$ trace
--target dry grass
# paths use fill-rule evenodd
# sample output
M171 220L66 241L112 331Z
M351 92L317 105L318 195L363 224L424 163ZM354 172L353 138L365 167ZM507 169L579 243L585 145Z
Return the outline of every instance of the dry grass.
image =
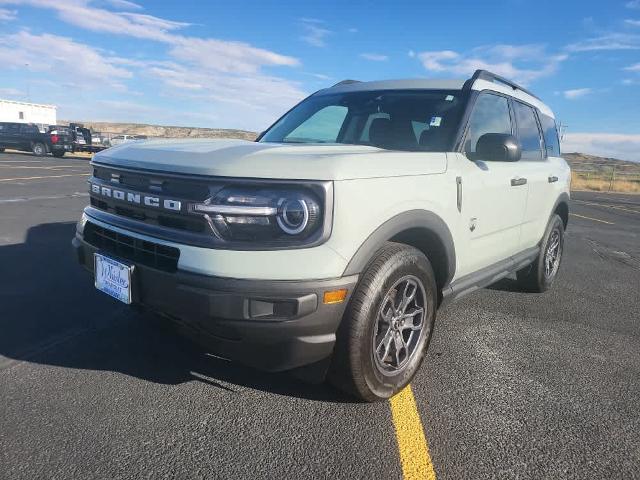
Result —
M571 188L574 190L587 190L604 192L607 191L627 193L640 193L640 181L619 180L615 179L611 183L611 180L606 178L600 177L585 178L584 176L579 175L575 172L572 172L572 179Z

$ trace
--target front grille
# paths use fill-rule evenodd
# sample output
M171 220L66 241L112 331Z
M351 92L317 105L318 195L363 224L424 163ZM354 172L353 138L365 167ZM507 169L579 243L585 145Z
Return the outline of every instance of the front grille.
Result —
M170 272L175 272L177 269L177 265L180 253L179 249L135 238L128 235L116 232L87 221L84 228L84 240L91 245L99 250L130 261L163 271Z
M185 206L188 202L202 202L210 196L210 189L214 183L188 178L177 178L173 176L164 177L159 174L121 170L112 167L94 166L92 181L110 188L129 190L142 194L149 194L181 200ZM210 228L204 217L189 215L184 211L174 212L142 205L136 205L112 198L96 195L90 191L90 200L91 206L102 211L148 224L191 233L210 234Z

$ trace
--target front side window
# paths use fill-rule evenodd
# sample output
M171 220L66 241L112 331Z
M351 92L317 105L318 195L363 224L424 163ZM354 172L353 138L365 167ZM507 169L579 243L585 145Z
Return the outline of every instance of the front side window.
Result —
M390 150L413 151L447 151L451 149L460 119L462 103L460 90L384 90L380 91L357 91L333 94L320 94L309 97L272 126L261 138L260 142L297 143L315 144L320 143L368 145Z
M530 107L515 100L514 105L515 115L518 127L518 136L522 149L522 154L521 158L524 160L540 160L544 158L541 146L541 140L540 133L534 110Z
M560 149L557 129L555 121L553 118L543 114L539 115L542 126L543 134L548 157L551 156L560 157Z
M478 97L470 117L469 121L464 150L471 157L475 154L478 141L482 135L489 133L512 134L512 129L508 99L502 96L486 93L482 93Z

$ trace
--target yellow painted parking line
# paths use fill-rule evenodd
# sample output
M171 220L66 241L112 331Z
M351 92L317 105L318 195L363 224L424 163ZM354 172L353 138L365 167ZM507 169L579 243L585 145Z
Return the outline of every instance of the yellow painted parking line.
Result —
M0 178L0 182L6 182L26 180L46 179L51 178L73 177L74 176L83 176L87 177L91 174L87 173L81 173L77 174L67 174L61 175L39 176L28 177L8 178Z
M612 205L608 205L594 202L590 202L579 200L572 200L575 202L583 204L597 206L602 207L619 210L628 212L640 214L640 211L629 209L623 207Z
M390 399L390 406L397 440L404 480L435 480L436 476L420 417L410 384L396 395Z
M607 224L614 225L615 223L594 218L577 214L571 213L569 214L572 216L590 220Z

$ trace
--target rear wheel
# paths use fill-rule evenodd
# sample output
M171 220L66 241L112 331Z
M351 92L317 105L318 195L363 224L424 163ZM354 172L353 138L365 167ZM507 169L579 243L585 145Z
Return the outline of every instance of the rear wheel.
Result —
M524 291L536 293L541 293L549 289L552 285L558 273L563 253L564 239L564 225L562 220L558 215L554 214L549 221L541 247L539 255L531 265L517 272L518 283Z
M336 345L329 374L329 381L339 388L365 401L375 401L387 399L409 384L422 362L432 333L437 303L437 289L432 268L426 256L414 247L388 242L379 252L364 272L352 297L338 332Z
M38 156L42 156L46 154L46 147L43 143L39 142L35 142L32 146L32 153Z

